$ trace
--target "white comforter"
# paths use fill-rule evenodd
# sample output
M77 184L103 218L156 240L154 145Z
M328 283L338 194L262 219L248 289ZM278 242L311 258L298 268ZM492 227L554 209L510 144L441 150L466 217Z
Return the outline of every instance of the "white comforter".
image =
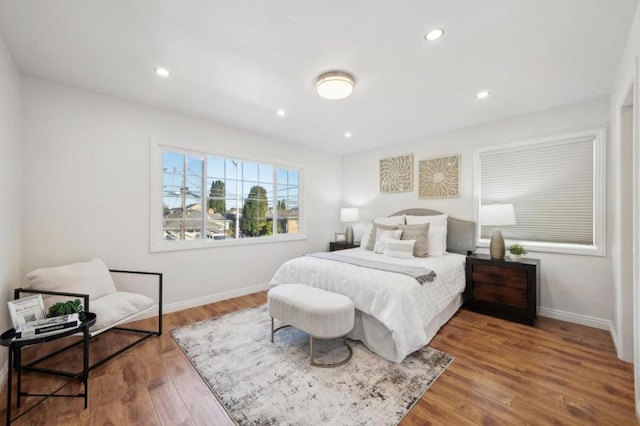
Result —
M406 275L358 266L346 263L305 256L293 259L282 264L271 280L271 284L299 283L346 295L352 299L357 309L377 319L391 331L398 356L400 361L409 354L429 343L423 327L428 323L456 298L465 289L465 256L449 253L441 257L403 259L393 258L359 248L341 251L342 254L392 263L426 267L435 271L438 277L432 282L427 282L421 285L413 278Z

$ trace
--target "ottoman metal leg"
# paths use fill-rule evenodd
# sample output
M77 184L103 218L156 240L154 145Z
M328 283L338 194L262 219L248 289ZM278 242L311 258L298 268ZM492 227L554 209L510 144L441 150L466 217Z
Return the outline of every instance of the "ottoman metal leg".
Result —
M275 332L279 330L287 327L291 327L291 325L282 325L274 329L274 319L275 318L271 317L271 341L273 344L274 340L274 336Z
M321 364L314 362L314 337L310 335L310 365L317 367L330 368L337 367L343 365L349 361L352 357L353 353L351 346L347 342L346 336L343 337L345 346L346 346L349 352L348 356L344 359L336 363L326 364Z

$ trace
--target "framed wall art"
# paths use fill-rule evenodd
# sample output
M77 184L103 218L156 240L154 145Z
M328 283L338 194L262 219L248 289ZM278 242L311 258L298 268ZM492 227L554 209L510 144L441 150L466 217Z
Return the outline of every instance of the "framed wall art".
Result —
M450 156L423 160L419 161L418 180L418 186L419 198L436 198L459 197L460 164L461 156L459 155Z
M406 155L383 159L380 160L380 192L386 193L399 192L409 192L413 191L413 154Z

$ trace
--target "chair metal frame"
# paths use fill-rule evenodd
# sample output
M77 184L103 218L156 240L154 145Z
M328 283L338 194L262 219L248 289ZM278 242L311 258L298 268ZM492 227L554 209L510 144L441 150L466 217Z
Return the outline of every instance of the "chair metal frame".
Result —
M139 338L94 363L89 366L89 372L152 336L158 336L162 335L162 301L163 273L126 270L122 270L108 269L112 273L151 275L156 276L158 280L158 326L157 330L148 330L117 326L109 327L99 333L90 336L90 340L109 331L122 331L140 334ZM81 298L83 301L83 310L90 313L90 303L89 294L38 290L27 288L19 288L14 290L14 298L19 300L21 293L32 294L39 294ZM44 368L36 367L38 363L57 355L81 343L82 339L77 341L57 350L51 353L37 359L22 367L23 369L48 374L52 374L52 370Z

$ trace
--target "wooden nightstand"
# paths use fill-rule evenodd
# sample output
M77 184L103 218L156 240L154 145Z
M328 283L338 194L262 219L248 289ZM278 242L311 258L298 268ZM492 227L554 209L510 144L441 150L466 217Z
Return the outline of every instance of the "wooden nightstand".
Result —
M466 275L465 306L469 309L481 313L533 326L536 317L537 297L540 279L540 259L522 258L520 262L513 262L507 257L502 260L491 259L488 255L475 254L466 257Z
M360 243L359 242L355 242L351 244L344 242L330 242L330 247L329 251L335 251L354 248L360 247Z

